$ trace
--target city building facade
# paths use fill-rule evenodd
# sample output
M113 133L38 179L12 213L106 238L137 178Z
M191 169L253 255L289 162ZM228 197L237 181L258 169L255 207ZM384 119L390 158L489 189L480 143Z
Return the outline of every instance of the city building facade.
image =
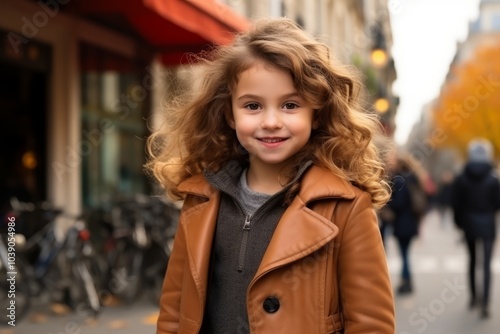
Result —
M160 108L161 91L170 69L175 68L187 61L185 52L198 52L209 46L231 42L234 32L246 30L249 22L228 7L214 0L166 1L142 0L116 1L78 0L0 0L0 74L2 85L0 92L1 113L2 157L0 167L2 202L2 214L7 210L9 198L15 196L27 201L48 201L53 205L75 215L87 208L95 208L117 195L128 196L137 193L149 193L151 186L143 171L145 159L145 140L149 132L148 126L153 110Z

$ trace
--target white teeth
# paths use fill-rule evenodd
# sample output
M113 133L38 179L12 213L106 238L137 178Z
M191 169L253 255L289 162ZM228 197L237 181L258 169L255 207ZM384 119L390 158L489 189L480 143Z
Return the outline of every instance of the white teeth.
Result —
M260 139L264 142L270 143L274 143L282 141L284 139Z

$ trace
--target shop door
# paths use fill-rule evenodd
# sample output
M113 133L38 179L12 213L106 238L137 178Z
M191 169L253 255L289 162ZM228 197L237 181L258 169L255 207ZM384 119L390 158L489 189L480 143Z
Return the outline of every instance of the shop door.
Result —
M16 49L10 49L8 43L3 43L0 49L0 177L1 214L9 209L9 199L14 196L23 201L31 201L36 202L46 200L47 196L46 166L47 161L48 82L50 70L50 47L35 42L31 42L22 48Z

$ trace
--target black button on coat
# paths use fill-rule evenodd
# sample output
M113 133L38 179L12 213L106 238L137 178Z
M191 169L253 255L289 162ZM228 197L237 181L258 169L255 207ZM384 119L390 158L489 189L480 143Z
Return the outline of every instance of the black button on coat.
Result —
M279 300L275 297L269 297L267 298L266 298L263 304L263 307L266 312L271 313L275 313L280 308L280 304Z

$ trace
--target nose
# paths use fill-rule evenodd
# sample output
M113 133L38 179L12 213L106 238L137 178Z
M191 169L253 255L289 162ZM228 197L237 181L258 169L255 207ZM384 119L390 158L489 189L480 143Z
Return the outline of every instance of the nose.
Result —
M282 128L283 124L280 111L273 108L271 108L266 110L263 114L263 117L261 127L265 129L277 129Z

